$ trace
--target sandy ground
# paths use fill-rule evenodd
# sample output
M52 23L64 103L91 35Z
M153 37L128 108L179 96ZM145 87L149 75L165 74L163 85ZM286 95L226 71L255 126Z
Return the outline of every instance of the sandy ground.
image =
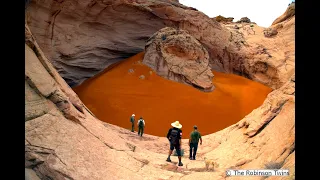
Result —
M202 92L190 86L165 79L157 75L148 67L141 63L144 53L138 54L87 80L79 86L73 88L80 98L93 113L101 120L130 130L131 126L129 119L132 113L136 113L136 122L141 115L146 121L145 133L158 136L165 136L172 123L177 120L182 124L183 138L188 138L189 134L192 130L193 126L197 125L203 136L223 129L237 122L254 109L260 106L271 91L271 89L263 85L236 75L220 73L213 71L214 76L213 83L216 88L213 92ZM138 78L142 75L146 77L143 79ZM129 69L134 69L133 73L129 72Z

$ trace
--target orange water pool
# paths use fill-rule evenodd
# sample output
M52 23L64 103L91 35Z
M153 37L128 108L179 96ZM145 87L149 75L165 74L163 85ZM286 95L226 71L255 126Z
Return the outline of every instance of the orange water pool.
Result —
M233 74L226 74L213 71L214 76L213 81L215 88L214 92L203 92L190 86L162 78L154 73L150 73L151 69L145 65L137 62L142 61L144 53L140 53L129 58L88 80L78 86L73 88L83 102L100 120L129 129L131 128L131 124L129 120L132 113L136 114L136 122L141 115L144 119L146 124L145 129L145 133L159 136L165 136L173 121L179 120L182 125L183 137L187 139L195 124L203 136L223 129L237 122L254 109L260 106L272 89L261 84ZM144 75L146 79L139 79L139 75ZM134 69L133 73L129 73L129 69Z

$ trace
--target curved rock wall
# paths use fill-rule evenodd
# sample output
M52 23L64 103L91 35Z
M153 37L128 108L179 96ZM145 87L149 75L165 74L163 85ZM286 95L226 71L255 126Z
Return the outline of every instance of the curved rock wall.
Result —
M28 7L27 12L30 16L29 26L37 39L40 46L59 72L69 85L73 86L79 84L86 79L101 71L111 64L126 58L143 50L146 40L155 32L166 26L185 29L206 47L210 56L210 64L213 69L223 71L223 70L230 71L228 65L222 65L232 61L225 52L229 52L228 48L230 43L228 40L230 33L216 21L212 21L208 16L194 9L170 1L127 1L123 0L109 1L88 1L84 0L78 1L71 0L67 1L48 1L32 1Z
M225 170L230 169L264 169L269 163L284 169L289 169L290 176L284 178L294 178L295 167L295 77L293 76L280 88L270 93L262 106L253 111L237 123L225 129L213 134L203 136L203 144L199 147L196 161L191 161L186 157L182 157L183 167L178 167L173 163L169 163L165 161L169 147L167 139L146 134L142 137L132 134L129 130L104 123L93 117L77 96L64 81L53 67L37 44L28 27L26 25L26 34L25 59L26 63L25 96L26 105L25 120L25 158L26 180L37 179L90 179L94 180L107 179L113 180L122 179L140 180L145 179L179 179L188 180L199 179L208 180L213 179L222 180L235 178L225 176ZM220 167L207 170L203 161L204 157L214 160ZM182 147L188 155L188 139L182 139ZM177 157L172 157L173 162L177 162ZM275 177L267 177L266 180L271 180Z

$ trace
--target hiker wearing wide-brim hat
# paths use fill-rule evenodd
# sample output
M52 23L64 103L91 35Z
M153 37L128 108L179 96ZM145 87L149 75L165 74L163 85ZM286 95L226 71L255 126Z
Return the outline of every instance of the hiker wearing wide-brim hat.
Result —
M130 121L132 125L131 133L132 132L134 132L134 124L135 118L135 114L132 114L131 118L130 116Z
M183 166L182 162L181 161L181 145L182 129L181 131L182 125L178 122L180 121L176 121L172 123L171 124L172 128L170 128L168 132L167 137L170 143L170 148L167 160L165 161L170 162L171 162L170 156L171 156L173 149L176 149L176 152L178 156L179 162L178 166Z

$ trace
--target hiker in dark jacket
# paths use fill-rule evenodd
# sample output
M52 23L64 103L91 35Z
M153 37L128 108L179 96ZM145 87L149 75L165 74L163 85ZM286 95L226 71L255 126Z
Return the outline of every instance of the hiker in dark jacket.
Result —
M144 131L145 123L144 119L141 117L140 118L138 121L138 129L139 127L138 131L138 135L140 135L142 137Z
M134 124L135 118L135 114L132 114L131 118L130 119L131 125L132 123L132 127L131 131L134 132Z
M197 130L197 126L194 126L194 131L191 132L189 140L189 144L190 150L189 159L191 160L195 160L196 154L198 148L199 138L200 140L200 145L202 145L202 140L200 132Z
M176 149L176 152L178 156L179 161L178 166L183 166L183 163L181 161L181 144L182 130L179 128L182 128L182 125L178 122L180 121L176 121L176 122L170 124L174 127L172 128L170 128L167 134L167 137L170 143L170 148L168 157L166 161L169 162L171 162L170 156L171 156L173 149Z

